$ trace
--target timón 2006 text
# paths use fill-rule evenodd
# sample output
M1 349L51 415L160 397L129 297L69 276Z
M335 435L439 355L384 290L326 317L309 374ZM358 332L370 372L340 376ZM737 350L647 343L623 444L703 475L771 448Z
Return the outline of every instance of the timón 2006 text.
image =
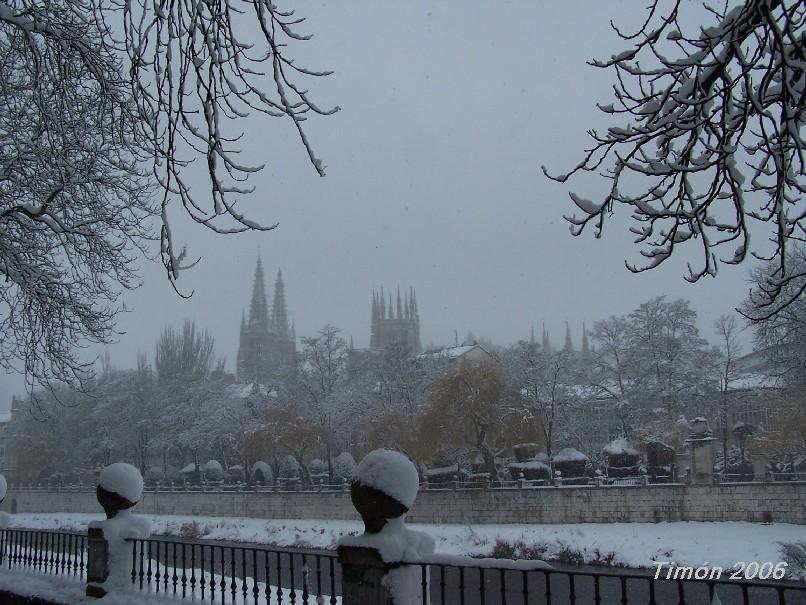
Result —
M720 580L725 571L721 566L710 566L707 562L698 567L686 566L678 566L675 562L665 561L654 561L656 567L654 579L677 580ZM735 580L772 579L783 579L786 574L787 562L764 562L760 563L755 561L748 562L738 561L729 569L727 579Z

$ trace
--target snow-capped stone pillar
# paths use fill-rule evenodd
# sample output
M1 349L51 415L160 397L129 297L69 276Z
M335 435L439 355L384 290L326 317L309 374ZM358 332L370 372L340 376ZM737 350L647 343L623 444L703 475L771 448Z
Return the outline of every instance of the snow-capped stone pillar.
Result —
M4 475L0 474L0 503L3 502L7 494L7 482ZM4 529L8 526L10 519L10 515L4 511L0 511L0 529Z
M685 441L688 445L690 454L689 467L689 479L691 484L710 485L714 484L715 441L708 426L707 421L699 416L690 422L691 436Z
M342 605L426 605L423 601L422 566L417 563L434 552L434 539L425 533L408 529L403 518L413 504L419 487L418 473L412 462L405 455L394 451L379 449L369 453L355 469L350 489L352 502L364 521L365 531L362 536L346 536L339 541L338 556L342 569Z
M104 468L99 475L96 493L99 502L103 508L107 517L107 521L91 522L88 529L88 537L87 596L100 598L111 592L116 592L124 590L131 586L131 547L125 540L130 539L147 539L150 534L150 524L148 520L133 515L130 509L142 498L143 480L138 469L126 463L114 463Z

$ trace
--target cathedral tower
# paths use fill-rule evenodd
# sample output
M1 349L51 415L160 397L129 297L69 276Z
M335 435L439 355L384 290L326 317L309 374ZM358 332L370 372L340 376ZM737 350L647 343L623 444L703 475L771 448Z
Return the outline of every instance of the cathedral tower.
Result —
M385 348L395 344L404 344L408 346L411 355L418 355L421 349L419 329L419 315L415 290L411 288L402 296L398 286L396 298L396 304L393 305L392 297L389 293L388 304L382 287L379 293L373 290L372 298L370 348L377 350Z
M274 295L270 314L266 296L264 275L262 261L258 258L253 280L252 293L248 317L242 314L237 365L237 378L240 383L256 382L269 385L275 383L283 376L293 371L296 366L296 348L292 330L289 326L282 273L279 269L274 288Z

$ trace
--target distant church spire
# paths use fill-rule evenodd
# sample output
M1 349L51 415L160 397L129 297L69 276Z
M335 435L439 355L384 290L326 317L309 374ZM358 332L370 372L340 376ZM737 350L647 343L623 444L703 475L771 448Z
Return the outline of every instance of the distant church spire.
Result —
M570 328L568 321L566 321L566 330L565 334L564 353L572 353L573 351L573 344L572 344Z
M544 322L543 321L542 332L542 342L541 344L543 353L551 353L551 346L549 334L547 330Z
M252 295L248 315L242 313L239 345L237 361L237 380L242 383L256 382L263 385L271 384L296 370L296 349L293 326L289 331L289 320L285 297L282 273L278 271L274 289L274 296L270 316L267 302L265 280L262 260L258 254L252 288Z
M281 269L278 269L274 290L274 294L272 310L272 323L273 331L280 336L285 337L289 337L289 328L286 303L284 292L284 286Z
M261 260L259 256L257 262L254 276L248 323L250 328L267 329L269 324L268 311L265 288L264 274Z
M530 336L530 341L529 341L532 346L536 344L535 335L534 325L532 323L531 327Z
M583 357L587 357L590 352L588 339L586 327L585 323L583 320L582 329L582 335L581 350Z
M410 354L415 355L419 353L421 348L419 332L419 317L416 302L416 294L410 286L407 293L398 284L395 297L391 292L387 293L382 286L378 292L373 289L370 337L370 349L379 350L397 344L404 344L408 346Z

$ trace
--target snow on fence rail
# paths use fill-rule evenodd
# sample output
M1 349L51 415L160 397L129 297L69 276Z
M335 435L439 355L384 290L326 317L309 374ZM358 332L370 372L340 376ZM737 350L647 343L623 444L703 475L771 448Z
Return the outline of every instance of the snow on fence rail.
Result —
M606 603L665 605L707 605L717 602L741 605L795 605L806 600L806 583L730 579L728 571L702 576L698 567L689 574L667 573L665 566L660 573L573 568L557 569L538 561L462 557L436 554L423 560L402 562L419 568L417 592L424 603L435 605L473 604L498 605L526 605L532 603L583 605L600 605ZM202 540L180 541L157 539L135 539L131 543L131 585L120 589L132 594L148 594L215 603L267 605L297 604L340 605L344 580L336 555L331 552L309 552L247 547ZM89 557L86 537L83 533L5 529L0 534L0 564L7 569L67 577L79 582L85 581Z

